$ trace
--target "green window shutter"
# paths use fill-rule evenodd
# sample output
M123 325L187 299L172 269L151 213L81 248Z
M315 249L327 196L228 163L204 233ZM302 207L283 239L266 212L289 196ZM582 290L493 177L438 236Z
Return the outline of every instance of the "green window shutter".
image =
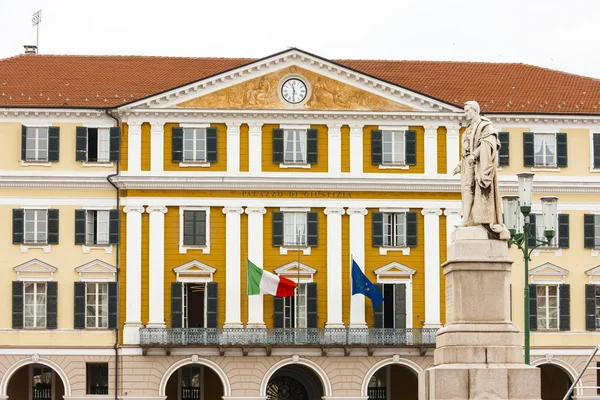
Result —
M385 301L384 299L384 302L380 303L378 307L374 311L374 316L373 327L376 328L383 328L383 313L384 309L383 305ZM383 284L379 283L375 283L374 285L381 293L385 292L383 290Z
M48 224L47 226L48 230L47 243L51 245L57 245L59 242L59 209L48 209L47 212Z
M86 210L75 210L75 245L84 245L86 241Z
M529 301L530 326L530 331L536 331L538 327L537 318L537 285L533 284L530 284L529 287L530 300Z
M218 328L218 283L214 282L210 282L206 284L207 297L206 314L206 328Z
M595 331L597 327L596 326L596 285L590 284L585 284L585 318L586 330L591 331Z
M87 135L88 131L87 127L79 126L76 129L76 161L83 162L87 161L87 154L88 140Z
M567 133L556 133L557 151L556 149L557 157L557 167L568 167L568 156L567 137Z
M395 293L395 329L406 329L406 285L404 284L394 284Z
M279 329L284 328L284 297L273 296L274 305L273 318L273 327Z
M21 142L21 159L22 161L26 161L26 139L27 127L24 125L23 124L21 128L22 133Z
M523 144L524 166L527 167L534 167L534 132L523 132Z
M559 286L559 329L562 331L570 331L570 284L563 284Z
M48 128L48 162L59 162L60 138L60 128L58 127L52 126Z
M537 244L536 237L536 215L534 214L529 214L529 218L530 222L529 225L529 229L530 237L529 235L528 245L531 249L533 247Z
M172 127L172 162L177 163L183 162L183 128L177 127Z
M318 164L318 129L307 129L307 164Z
M86 282L74 282L74 329L86 329Z
M569 214L558 214L558 244L560 248L569 248L570 241L569 234Z
M217 129L212 127L206 129L206 160L209 163L216 163L218 159L217 142Z
M310 247L314 247L318 246L318 212L307 212L307 245Z
M24 289L23 286L23 282L19 281L13 281L12 284L12 329L23 329L23 307L24 309L23 300L23 293Z
M202 246L206 245L206 230L208 229L207 224L206 211L202 210L186 210L184 213L184 245L195 246Z
M593 214L584 214L584 248L596 248L595 237L595 224L596 216ZM14 219L14 213L13 216ZM14 238L14 233L13 236Z
M183 316L182 314L183 310L183 297L182 299L183 284L179 282L171 282L171 328L182 328Z
M57 329L57 282L51 281L53 282L47 282L46 310L46 329Z
M501 146L499 154L499 166L509 166L509 132L498 132L498 136Z
M417 236L418 232L417 221L417 212L406 212L406 246L411 247L417 246Z
M593 136L593 168L598 169L600 169L600 133L594 133Z
M117 329L117 324L118 296L118 288L116 282L109 282L108 285L108 329Z
M273 163L280 164L284 162L284 134L283 129L273 129L272 136L272 148L273 154L272 152Z
M109 160L112 162L120 162L120 137L121 133L120 131L120 127L111 127L109 131L110 140L109 144L110 150Z
M284 231L283 226L284 212L272 212L272 238L273 246L283 246L284 242Z
M196 212L196 241L197 245L204 246L206 245L206 235L208 228L207 224L206 211L202 210Z
M307 328L318 328L318 323L317 304L318 306L317 297L317 283L306 283L306 296L307 300L306 311L307 309L306 324Z
M405 133L405 165L416 165L416 131L412 130L406 130Z
M111 209L109 212L109 244L119 244L120 226L120 209Z
M372 247L383 247L383 212L372 212Z
M371 153L372 165L382 165L382 130L371 130Z
M13 219L12 228L12 238L13 244L24 244L24 209L12 209L12 221Z

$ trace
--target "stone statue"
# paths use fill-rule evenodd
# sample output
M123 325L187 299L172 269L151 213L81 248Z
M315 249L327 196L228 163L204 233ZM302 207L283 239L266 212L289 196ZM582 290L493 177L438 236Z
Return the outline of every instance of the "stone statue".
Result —
M475 101L467 101L464 107L466 119L469 124L462 136L462 159L454 170L454 174L461 173L461 189L463 217L458 226L475 226L482 225L499 235L500 239L509 240L510 234L503 224L501 204L498 188L497 170L498 154L501 145L497 133L489 119L481 116L479 104Z

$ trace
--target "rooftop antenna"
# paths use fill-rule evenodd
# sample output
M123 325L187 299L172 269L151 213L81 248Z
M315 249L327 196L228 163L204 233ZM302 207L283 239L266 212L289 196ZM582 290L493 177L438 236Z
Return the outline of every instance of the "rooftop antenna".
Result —
M36 26L37 31L36 40L36 49L38 54L39 52L39 24L41 23L42 19L42 11L41 9L32 15L32 26Z

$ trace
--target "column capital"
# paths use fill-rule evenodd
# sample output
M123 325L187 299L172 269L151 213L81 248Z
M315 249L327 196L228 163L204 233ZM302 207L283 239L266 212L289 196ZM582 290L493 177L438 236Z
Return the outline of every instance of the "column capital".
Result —
M233 133L229 131L231 130L235 132L235 133L239 133L239 128L240 130L241 123L236 121L237 122L230 122L226 123L227 127L227 133Z
M432 125L425 125L424 128L424 133L425 137L436 137L437 135L437 130L439 126L440 125L436 125L430 124Z
M262 131L262 123L250 123L248 124L249 128L249 133L252 134L260 134Z
M462 211L458 208L447 208L444 210L444 214L445 216L456 215L460 216Z
M223 214L235 213L240 214L240 215L244 213L244 209L241 207L224 207L222 210Z
M127 214L131 212L143 213L144 213L145 209L143 206L126 206L125 208L124 206L123 212Z
M345 213L345 211L343 207L329 207L324 210L325 215L330 215L335 214L344 215Z
M128 130L128 134L141 134L141 130L142 122L137 120L131 120L127 121Z
M263 207L246 207L245 212L248 216L249 215L253 213L257 213L262 215L266 214L266 209Z
M447 136L458 136L461 127L458 125L448 125L446 126L447 132Z
M353 208L351 207L347 209L346 212L348 215L355 214L367 215L368 212L366 208Z
M442 213L441 209L437 208L425 208L423 209L422 209L421 213L423 216L432 215L440 216Z
M364 125L362 124L350 124L350 134L353 135L362 135L363 133L363 129Z
M157 120L150 122L151 128L151 133L154 134L162 134L164 131L164 126L166 122L167 121Z
M149 206L147 207L146 208L146 212L149 214L155 212L164 214L168 211L167 207L163 206Z
M343 125L342 123L338 122L332 122L327 124L329 132L330 133L341 133L341 128Z

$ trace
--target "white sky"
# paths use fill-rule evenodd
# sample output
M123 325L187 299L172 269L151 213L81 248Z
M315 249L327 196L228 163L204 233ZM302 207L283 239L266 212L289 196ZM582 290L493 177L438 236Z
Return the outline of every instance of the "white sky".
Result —
M39 9L43 9L40 30L40 54L97 54L187 56L194 57L211 56L260 58L292 46L329 58L452 60L500 62L522 62L584 75L600 78L600 0L294 0L100 0L0 0L0 59L23 53L23 44L35 44L36 30L31 24L32 14Z

